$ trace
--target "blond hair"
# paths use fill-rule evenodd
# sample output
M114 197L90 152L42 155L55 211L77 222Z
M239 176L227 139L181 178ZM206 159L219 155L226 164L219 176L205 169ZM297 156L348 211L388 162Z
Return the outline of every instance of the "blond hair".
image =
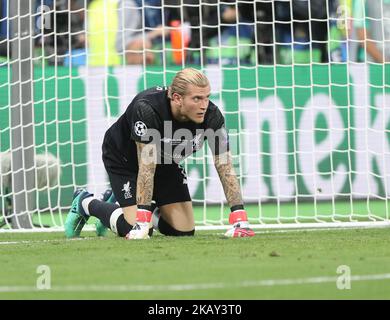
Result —
M177 73L173 80L168 92L168 97L171 98L173 93L177 93L183 96L186 95L188 85L191 84L197 87L201 87L203 88L209 86L209 81L207 77L201 72L193 68L185 68Z

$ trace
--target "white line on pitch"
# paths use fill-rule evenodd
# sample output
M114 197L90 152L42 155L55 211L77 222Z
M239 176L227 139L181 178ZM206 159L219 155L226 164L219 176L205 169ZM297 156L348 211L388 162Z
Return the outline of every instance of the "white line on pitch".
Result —
M0 286L0 293L23 292L43 291L46 292L130 292L181 291L203 290L216 289L240 288L247 287L281 286L310 284L331 283L336 283L338 277L330 276L326 276L322 277L316 277L289 279L275 279L252 281L251 280L232 283L209 283L187 284L161 285L77 285L55 286L48 290L40 290L33 286ZM384 274L360 275L351 276L351 281L369 281L386 280L390 279L390 273Z
M96 237L87 237L83 238L79 238L65 239L60 239L34 240L30 240L10 241L0 241L0 245L10 245L23 244L42 243L58 242L77 241L82 241L87 240L96 239Z

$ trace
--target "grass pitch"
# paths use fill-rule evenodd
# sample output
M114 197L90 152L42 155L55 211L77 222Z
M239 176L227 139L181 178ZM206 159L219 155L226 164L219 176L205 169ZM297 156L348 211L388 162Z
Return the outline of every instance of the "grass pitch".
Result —
M128 241L110 234L107 238L98 238L91 232L83 232L80 240L65 240L63 233L48 233L0 234L0 299L285 299L390 299L390 229L377 229L356 229L276 232L260 232L252 239L225 239L219 232L198 232L195 237L177 238L160 236L157 232L150 240ZM50 267L51 290L38 290L36 286L41 274L36 271L41 264ZM337 277L347 275L336 271L341 266L347 266L351 273L350 289L338 289L337 283L348 283Z

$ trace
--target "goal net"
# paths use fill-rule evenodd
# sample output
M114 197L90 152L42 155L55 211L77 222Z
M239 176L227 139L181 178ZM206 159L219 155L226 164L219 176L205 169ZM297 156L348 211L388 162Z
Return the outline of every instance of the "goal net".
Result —
M44 230L62 228L76 187L84 187L98 195L110 186L101 158L101 144L105 131L120 116L137 93L149 87L169 85L177 71L188 66L198 68L208 76L211 84L211 99L224 113L230 139L230 145L250 221L254 226L283 228L337 226L389 225L388 197L390 190L390 68L390 5L386 1L342 0L301 1L131 0L0 0L0 161L0 230L21 229ZM225 227L229 209L209 150L205 147L184 162L198 226Z

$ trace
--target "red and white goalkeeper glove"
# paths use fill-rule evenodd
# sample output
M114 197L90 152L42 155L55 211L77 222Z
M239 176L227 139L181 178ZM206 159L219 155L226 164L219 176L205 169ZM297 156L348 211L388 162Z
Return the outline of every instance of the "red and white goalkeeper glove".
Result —
M225 237L237 238L242 237L253 237L255 234L251 228L250 230L250 226L247 218L247 214L245 210L238 210L231 212L229 216L229 224L232 224L232 227L225 233Z
M150 223L152 216L152 212L148 210L142 209L138 209L136 215L136 222L131 231L126 235L126 239L130 240L135 239L149 239L149 229Z

